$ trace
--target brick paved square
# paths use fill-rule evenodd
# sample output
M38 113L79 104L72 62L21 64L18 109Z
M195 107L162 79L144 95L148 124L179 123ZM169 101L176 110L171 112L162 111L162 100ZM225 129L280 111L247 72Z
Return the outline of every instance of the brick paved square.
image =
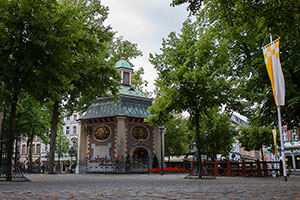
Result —
M9 182L0 182L0 199L57 199L61 200L70 199L160 199L300 199L300 176L290 177L286 183L282 177L276 178L252 178L230 177L219 177L215 180L183 179L186 175L181 174L161 176L157 174L145 175L127 175L71 174L48 175L40 174L25 174L32 181L23 183Z

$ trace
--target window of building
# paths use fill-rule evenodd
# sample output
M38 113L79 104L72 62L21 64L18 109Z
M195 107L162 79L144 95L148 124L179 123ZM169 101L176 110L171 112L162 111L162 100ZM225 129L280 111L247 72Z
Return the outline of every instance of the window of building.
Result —
M36 154L35 149L35 145L32 145L32 154Z
M73 126L73 134L77 134L77 126Z
M26 144L22 145L22 151L21 151L24 156L26 153L26 145L24 145Z
M40 154L40 144L37 144L36 150L36 154Z
M130 84L129 81L129 72L123 72L123 84L129 85Z
M73 114L75 115L73 116L74 120L77 120L77 114Z
M66 134L69 134L70 132L70 127L68 125L66 128Z
M70 120L70 116L68 116L67 115L66 120Z

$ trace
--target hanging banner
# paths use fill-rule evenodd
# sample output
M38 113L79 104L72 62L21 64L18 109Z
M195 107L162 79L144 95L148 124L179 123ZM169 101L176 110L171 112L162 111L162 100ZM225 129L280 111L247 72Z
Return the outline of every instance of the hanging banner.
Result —
M273 41L269 44L265 45L267 46L262 47L266 66L267 68L268 74L270 78L274 97L276 106L280 106L285 105L285 85L283 73L281 67L279 56L279 37L277 40Z

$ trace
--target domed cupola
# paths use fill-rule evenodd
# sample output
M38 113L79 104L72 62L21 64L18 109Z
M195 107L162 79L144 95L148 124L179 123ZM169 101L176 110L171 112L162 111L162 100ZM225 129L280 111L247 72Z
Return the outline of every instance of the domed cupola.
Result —
M130 64L127 61L126 62L122 56L121 60L120 60L116 63L115 67L119 72L120 70L121 79L121 83L122 85L126 85L131 86L131 75L133 71L133 70Z

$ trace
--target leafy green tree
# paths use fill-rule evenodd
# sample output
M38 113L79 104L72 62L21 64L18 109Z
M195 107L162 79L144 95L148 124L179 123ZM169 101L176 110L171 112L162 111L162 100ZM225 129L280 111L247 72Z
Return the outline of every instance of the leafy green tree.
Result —
M185 111L189 113L191 119L194 123L197 147L199 152L201 146L200 141L200 124L199 120L200 114L206 112L209 107L218 107L230 101L229 95L231 91L232 82L228 76L229 68L229 61L226 53L227 41L215 41L217 32L215 28L200 26L199 23L192 23L190 19L184 23L180 34L170 33L167 39L163 40L162 49L162 54L150 55L150 60L157 70L159 76L156 82L157 90L157 97L154 104L150 108L151 117L148 120L158 124L164 123L170 119L174 113L179 113ZM198 153L199 166L201 161L201 157Z
M57 139L56 148L56 152L58 157L58 161L59 171L61 171L60 166L60 158L64 156L64 155L69 152L68 151L70 147L70 143L67 138L64 134L62 128L63 127L60 127L58 132Z
M165 127L165 156L168 156L170 159L170 156L179 156L183 155L187 153L189 149L189 145L188 136L189 132L188 121L187 119L183 119L182 116L180 116L174 118L170 120L164 125Z
M222 24L224 31L220 34L230 42L228 52L231 58L233 74L239 80L238 87L240 96L246 103L245 107L239 111L250 118L256 110L252 109L256 104L260 105L261 114L260 116L266 127L270 124L277 124L276 106L275 105L270 82L265 65L263 56L260 47L269 43L269 33L273 34L274 38L280 37L280 60L285 78L286 94L286 105L282 107L282 119L284 124L288 124L291 128L299 126L299 102L300 94L298 89L300 82L298 81L300 77L299 69L300 65L297 60L297 56L300 52L300 43L298 39L300 35L299 16L300 7L298 1L294 0L288 1L245 1L247 2L231 1L225 2L218 0L213 0L206 3L203 12L210 23L218 22Z
M116 37L118 38L114 38L112 44L111 42L109 47L110 51L110 57L109 57L112 64L113 65L122 58L125 60L126 60L132 65L130 66L134 66L129 60L132 58L137 58L138 56L142 56L142 53L139 49L138 51L137 44L135 43L131 43L130 41L122 39L124 38L122 37Z
M123 59L127 61L132 65L130 66L136 67L130 61L130 59L135 58L139 57L137 56L142 56L142 52L137 48L137 44L131 42L127 40L124 40L123 37L119 37L114 39L110 46L110 60L113 65L118 61L121 59ZM141 66L138 70L134 70L132 74L131 79L132 86L136 88L144 93L149 96L151 96L149 92L145 90L145 87L147 87L148 83L146 80L143 80L142 75L144 74L144 70Z
M237 136L237 132L235 128L232 124L230 120L230 115L225 113L221 113L220 109L216 107L210 108L205 112L201 114L200 119L200 132L202 135L203 141L206 145L203 146L203 147L207 145L208 149L208 153L211 159L214 160L217 154L229 155L228 154L232 148L232 144L236 141L233 139ZM207 139L204 134L207 132ZM202 149L203 152L206 152L206 149Z
M32 155L32 146L34 137L38 137L45 141L48 136L49 132L48 131L50 127L50 119L48 110L45 109L41 104L31 97L27 95L28 96L25 95L19 100L18 105L18 111L16 115L16 123L15 128L16 136L26 136L28 141L29 151L29 170L31 170L33 164Z
M67 1L62 1L52 0L48 1L18 0L8 1L4 1L0 9L2 14L0 18L0 57L1 69L0 80L5 83L5 88L1 87L4 92L4 96L10 105L10 122L8 134L7 163L7 180L11 180L11 172L10 170L12 154L16 107L19 98L19 94L24 91L41 101L49 100L53 102L52 113L52 122L50 144L51 142L50 165L50 173L53 173L55 146L58 120L60 113L60 108L63 102L67 109L84 108L96 97L105 95L108 90L116 95L119 74L117 72L107 60L109 54L108 47L113 35L109 28L104 26L103 22L107 16L107 9L101 5L98 1L90 1L86 0L80 1L71 0Z
M202 2L203 4L204 0L172 0L171 6L177 6L182 4L187 3L189 4L187 8L187 10L191 12L193 14L195 14L201 10Z
M158 163L158 159L156 155L154 154L153 158L152 167L153 168L158 168L159 164Z
M131 82L132 86L136 88L141 91L148 96L151 96L151 93L146 90L145 87L147 87L148 83L148 81L144 80L142 77L143 73L144 75L144 70L141 66L139 69L134 71L132 74L131 78Z
M39 96L45 96L53 102L52 113L52 122L50 142L49 173L54 173L55 144L56 140L58 119L61 114L59 110L64 102L63 107L71 112L76 109L79 110L87 108L93 100L99 97L107 95L108 90L116 96L119 75L108 60L109 54L108 46L112 39L113 34L108 28L103 25L103 22L107 16L107 9L101 5L99 1L89 1L77 1L61 2L61 11L58 19L60 23L55 23L55 35L50 35L49 41L54 42L54 47L49 46L54 53L56 59L46 65L50 67L41 72L40 76L48 80L48 83L43 90L41 90ZM51 76L51 80L46 78ZM67 40L61 40L62 37ZM56 66L54 69L53 64ZM72 37L67 37L69 35Z
M264 146L268 147L272 147L274 150L274 143L272 131L272 127L271 125L267 126L264 125L264 121L261 120L260 115L260 109L256 109L256 111L249 120L249 127L240 127L240 132L238 136L238 140L239 140L243 148L248 151L256 150L257 151L261 151L262 157L262 159L264 159L263 148Z

